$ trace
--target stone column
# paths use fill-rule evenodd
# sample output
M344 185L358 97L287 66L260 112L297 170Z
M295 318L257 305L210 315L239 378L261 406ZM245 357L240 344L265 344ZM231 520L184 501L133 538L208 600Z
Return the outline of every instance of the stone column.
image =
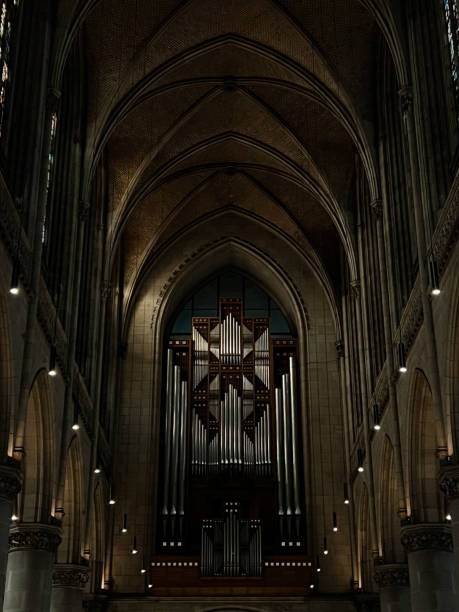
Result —
M410 525L403 527L401 533L401 542L407 552L411 593L411 606L412 612L458 612L458 605L455 581L455 563L451 530L446 524L438 523L427 523Z
M449 511L451 515L451 522L456 568L456 585L459 586L459 465L456 464L443 467L440 472L439 483L440 488L449 500Z
M386 564L375 567L375 581L379 588L380 596L380 606L381 612L411 612L408 564Z
M0 469L0 609L3 602L6 570L8 555L8 535L11 522L12 508L12 503L21 488L20 472L16 468L1 464Z
M61 539L60 528L56 526L36 523L20 523L10 529L9 542L9 550L3 612L49 612L50 608L53 565L55 554Z
M88 567L74 564L55 564L52 579L52 586L51 605L50 612L81 612L83 607L82 596L82 590L89 578Z

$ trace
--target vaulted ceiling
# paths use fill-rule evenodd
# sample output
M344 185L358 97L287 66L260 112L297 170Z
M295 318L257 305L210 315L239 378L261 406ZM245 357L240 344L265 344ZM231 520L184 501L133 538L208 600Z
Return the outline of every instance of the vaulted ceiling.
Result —
M389 48L399 80L403 80L402 49L398 41L399 3L375 0L87 0L78 2L61 2L58 18L61 24L55 73L56 82L61 78L69 48L77 44L83 51L86 70L87 124L85 166L88 193L98 165L105 163L109 198L108 239L109 260L121 247L127 284L151 255L188 226L195 224L226 208L246 213L247 223L267 225L288 236L298 249L314 253L331 285L338 282L341 248L352 270L354 243L354 203L353 180L357 155L361 160L372 197L378 197L378 178L375 139L378 59L384 47Z

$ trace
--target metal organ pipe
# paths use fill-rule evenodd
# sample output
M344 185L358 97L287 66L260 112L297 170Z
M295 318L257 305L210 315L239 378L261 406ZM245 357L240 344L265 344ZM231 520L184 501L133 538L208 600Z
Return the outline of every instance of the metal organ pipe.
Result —
M299 478L298 467L297 444L296 406L296 377L294 357L290 355L289 360L289 383L290 409L292 433L292 462L293 474L294 496L295 515L301 515L299 496Z
M168 348L167 355L167 370L166 393L166 408L165 431L165 459L164 478L163 501L163 515L168 515L169 491L169 476L170 466L171 444L172 414L172 410L173 396L172 392L173 384L173 351Z
M284 515L284 497L283 493L284 471L284 465L281 450L281 440L284 439L283 432L283 422L281 417L282 405L282 399L281 390L276 388L275 391L275 405L276 427L277 434L276 437L276 454L278 478L278 510L280 515Z
M289 450L291 442L290 425L289 419L290 415L289 405L288 382L287 376L285 373L282 377L282 395L284 440L284 455L285 477L285 498L286 514L290 516L292 512L291 503L291 493L290 488L291 474L289 458Z
M178 472L179 450L179 428L180 406L181 399L180 394L181 393L180 366L174 366L174 408L173 413L172 436L173 459L172 464L172 491L171 514L176 514L177 508L177 480Z
M179 514L184 515L184 490L185 480L186 458L186 425L187 403L187 381L182 381L181 398L180 428L180 448L181 452L180 457L179 484Z

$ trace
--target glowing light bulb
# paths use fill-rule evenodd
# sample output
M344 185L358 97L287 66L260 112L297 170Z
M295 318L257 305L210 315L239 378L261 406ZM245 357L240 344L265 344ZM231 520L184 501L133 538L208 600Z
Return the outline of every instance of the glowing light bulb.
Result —
M72 426L72 430L77 431L78 431L80 427L78 423L74 423Z
M131 554L135 555L138 554L138 550L135 548L134 547L131 551Z
M374 430L379 431L381 428L381 426L377 423L375 423L374 426Z
M48 375L53 377L57 375L57 372L55 368L48 370Z
M153 586L153 584L148 584L148 588L151 589Z
M400 366L399 368L399 372L402 373L406 373L407 371L407 367L405 366Z
M17 515L13 514L11 517L12 522L13 521L15 521L19 520L19 517Z
M9 289L9 292L14 295L18 295L19 293L19 287L15 286Z
M94 473L97 474L99 474L101 471L101 469L97 467L94 469Z
M363 471L364 473L364 468L363 466L359 466L358 469L358 471L362 473Z
M447 513L445 517L447 521L451 521L452 519L452 517L450 513Z
M143 567L140 571L141 574L145 574L146 573L146 569L144 568Z
M310 584L310 589L313 589L314 588L314 584Z
M437 287L435 288L433 288L431 292L432 295L437 296L441 293L440 289Z
M344 504L348 505L350 503L349 499L345 499L344 502Z
M113 498L111 498L108 503L110 504L108 505L114 505L116 503L116 499L115 501Z

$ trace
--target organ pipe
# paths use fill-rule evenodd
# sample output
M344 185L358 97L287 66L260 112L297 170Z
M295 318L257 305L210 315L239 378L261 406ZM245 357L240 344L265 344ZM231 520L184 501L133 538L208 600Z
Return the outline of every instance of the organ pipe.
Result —
M294 356L289 356L289 377L290 391L289 395L290 401L291 426L292 432L291 436L292 440L292 465L293 473L294 495L294 499L295 515L301 515L299 496L299 478L297 444L296 404L296 382Z
M166 397L165 439L165 460L164 475L163 506L163 515L168 515L168 497L170 461L171 448L172 411L173 395L172 391L173 383L173 351L168 348L167 355L167 364Z

